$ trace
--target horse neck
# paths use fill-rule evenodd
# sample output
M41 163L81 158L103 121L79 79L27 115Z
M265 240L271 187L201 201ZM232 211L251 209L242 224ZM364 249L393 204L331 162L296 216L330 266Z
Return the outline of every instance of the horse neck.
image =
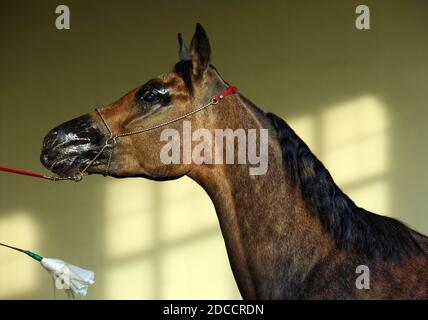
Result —
M259 129L269 129L268 148L268 169L265 175L249 176L249 165L228 165L198 166L190 171L189 176L201 185L209 195L213 202L217 213L232 269L243 298L278 298L298 296L300 288L314 266L333 246L331 239L323 230L319 221L306 210L298 187L292 187L284 167L282 152L275 130L265 116L248 102L239 96L235 96L227 106L222 106L221 114L216 116L215 128L236 128L256 129L259 135Z

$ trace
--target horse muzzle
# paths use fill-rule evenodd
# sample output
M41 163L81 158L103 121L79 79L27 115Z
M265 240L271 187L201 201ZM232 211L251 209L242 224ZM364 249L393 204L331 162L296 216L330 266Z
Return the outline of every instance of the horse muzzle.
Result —
M105 138L98 126L89 115L85 115L64 123L50 131L44 138L40 159L43 165L49 170L61 176L69 175L73 175L77 173L93 159L100 152L102 144ZM91 165L95 166L100 165L105 159L101 156Z

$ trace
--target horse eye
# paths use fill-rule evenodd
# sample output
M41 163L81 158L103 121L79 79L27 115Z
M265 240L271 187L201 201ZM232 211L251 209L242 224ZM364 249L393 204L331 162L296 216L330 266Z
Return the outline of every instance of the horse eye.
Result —
M144 94L143 98L145 101L150 103L155 101L159 99L158 93L154 91L148 91Z

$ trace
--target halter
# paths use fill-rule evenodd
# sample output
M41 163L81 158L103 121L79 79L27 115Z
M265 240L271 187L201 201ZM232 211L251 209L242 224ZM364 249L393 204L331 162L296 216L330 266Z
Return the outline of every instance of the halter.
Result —
M122 133L114 134L112 130L103 116L100 109L96 108L95 110L101 119L104 125L107 129L109 133L109 136L100 150L88 164L81 170L73 176L66 176L66 177L42 175L13 169L5 170L6 171L22 174L38 177L54 181L71 180L78 182L82 180L87 171L108 147L110 150L107 166L103 175L107 176L110 169L113 152L119 138L140 134L180 121L212 105L216 105L227 96L238 92L238 88L230 85L223 93L215 96L206 104L196 109L174 119L149 127Z

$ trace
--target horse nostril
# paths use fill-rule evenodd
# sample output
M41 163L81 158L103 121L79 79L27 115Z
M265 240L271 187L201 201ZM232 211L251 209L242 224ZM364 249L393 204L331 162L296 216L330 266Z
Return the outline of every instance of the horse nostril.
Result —
M58 140L58 130L54 129L47 134L44 139L43 142L41 150L40 159L43 165L48 166L49 164L55 156L53 154L52 150Z
M94 153L98 150L100 145L104 138L102 134L94 124L90 116L85 115L64 123L48 132L43 141L40 159L43 165L50 170L56 172L68 172L80 168L85 161L92 158Z
M52 130L52 131L48 133L45 137L43 144L43 148L46 149L52 147L55 143L58 137L58 131L56 130Z
M49 162L49 158L46 152L43 150L40 156L40 160L43 165L47 167L48 166L50 161Z

